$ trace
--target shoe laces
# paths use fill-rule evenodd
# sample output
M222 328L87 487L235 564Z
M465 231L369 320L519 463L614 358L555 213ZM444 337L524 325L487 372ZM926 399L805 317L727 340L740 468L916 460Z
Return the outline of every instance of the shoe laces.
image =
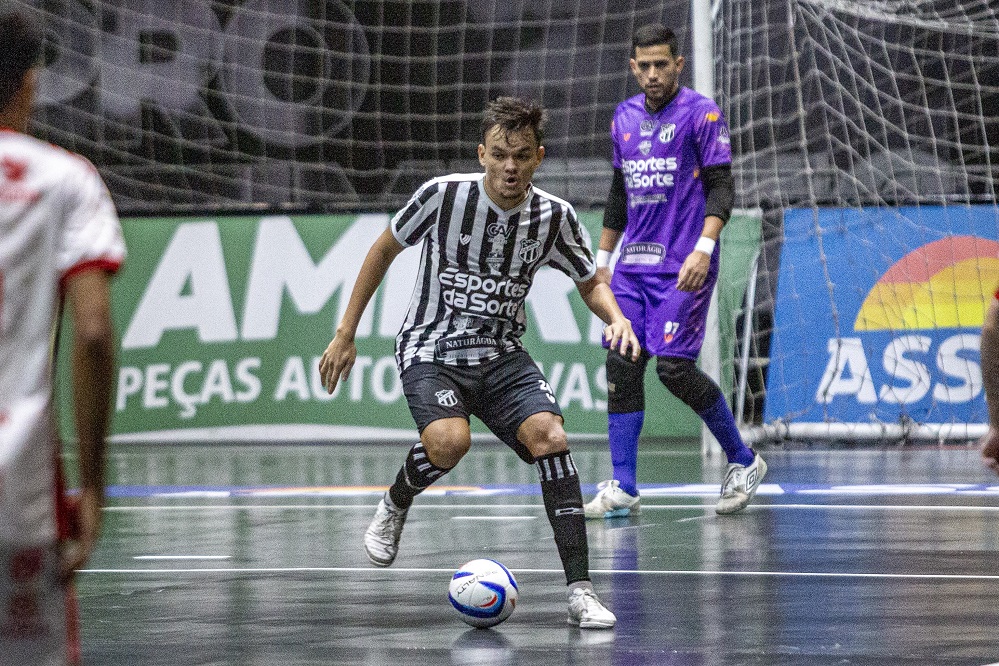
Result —
M601 494L605 494L618 486L618 482L615 480L606 480L598 483L597 486L598 492Z
M384 510L379 512L380 514L377 529L378 536L395 538L394 536L402 517L405 513L392 507L385 503Z
M603 612L603 607L598 597L594 591L589 589L583 589L581 593L576 593L577 604L581 607L580 611L581 616L586 616Z

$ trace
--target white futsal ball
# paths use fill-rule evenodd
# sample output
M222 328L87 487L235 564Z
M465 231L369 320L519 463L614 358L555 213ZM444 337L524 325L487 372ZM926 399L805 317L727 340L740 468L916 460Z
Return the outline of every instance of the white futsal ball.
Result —
M490 559L476 559L467 563L455 572L449 586L449 601L458 612L462 620L473 627L484 628L497 625L507 619L514 611L518 598L518 586L512 573L502 564Z

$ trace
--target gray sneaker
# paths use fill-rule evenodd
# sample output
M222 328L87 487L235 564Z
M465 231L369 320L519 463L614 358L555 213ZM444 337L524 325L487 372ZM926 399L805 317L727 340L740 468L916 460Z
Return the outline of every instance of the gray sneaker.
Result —
M576 588L569 597L568 608L568 623L579 626L584 629L603 629L613 627L616 623L616 617L613 613L603 606L595 592L590 589Z
M402 511L389 504L384 497L379 503L374 517L366 531L363 540L365 552L373 565L386 568L392 564L397 554L402 530L407 516L407 511Z
M754 496L767 471L767 465L760 455L754 452L754 460L749 466L745 466L733 463L728 465L725 479L722 485L721 495L716 507L716 513L722 515L735 513L745 508Z

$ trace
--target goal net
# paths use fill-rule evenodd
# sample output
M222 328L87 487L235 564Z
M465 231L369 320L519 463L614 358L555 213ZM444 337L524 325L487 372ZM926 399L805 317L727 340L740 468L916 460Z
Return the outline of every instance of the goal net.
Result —
M256 207L283 209L389 209L401 206L420 183L450 170L476 171L481 112L487 101L505 93L538 98L549 110L548 157L538 177L538 185L581 206L602 205L610 180L608 125L617 102L638 91L627 70L631 36L638 24L666 20L685 27L690 1L591 0L494 2L483 0L213 0L133 1L35 0L48 19L49 43L34 131L84 155L96 162L123 212L138 213Z
M999 11L991 0L659 0L520 0L503 4L484 0L173 0L28 0L48 18L46 60L32 132L88 157L100 168L122 213L148 215L246 210L280 211L391 210L401 205L422 181L445 172L479 170L475 154L482 106L502 93L542 100L550 115L546 159L536 176L536 184L582 208L603 206L611 175L608 126L616 104L639 90L626 69L632 33L641 24L658 21L674 26L691 61L690 7L713 5L716 93L731 125L739 208L763 211L761 251L742 307L719 313L725 336L722 374L740 420L771 434L802 432L850 436L973 436L986 420L977 342L985 306L999 278L995 176L999 127Z
M979 354L979 336L985 310L999 282L999 223L995 180L999 163L999 6L986 0L791 0L765 3L731 0L722 3L715 22L716 73L732 131L737 191L744 205L764 209L763 242L753 297L737 321L743 343L736 355L738 417L762 436L903 439L971 439L984 431L987 419Z

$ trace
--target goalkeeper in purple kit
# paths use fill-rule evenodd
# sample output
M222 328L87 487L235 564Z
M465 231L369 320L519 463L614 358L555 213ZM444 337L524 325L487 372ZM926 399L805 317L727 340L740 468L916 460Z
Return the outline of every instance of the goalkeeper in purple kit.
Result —
M614 479L600 483L598 495L584 507L587 518L635 515L641 510L637 481L637 450L645 411L644 376L649 359L655 357L657 374L667 389L696 411L723 448L729 463L716 510L720 515L738 512L750 502L767 470L764 460L744 443L719 386L696 366L705 333L706 318L718 271L717 239L732 209L731 147L727 125L714 101L678 84L685 58L678 54L676 37L670 29L656 24L642 26L634 34L630 68L643 92L620 103L611 124L614 176L607 203L597 259L598 275L608 280L624 315L631 321L643 351L637 362L609 348L606 364L608 388L609 437ZM610 257L620 241L620 253L611 278Z

